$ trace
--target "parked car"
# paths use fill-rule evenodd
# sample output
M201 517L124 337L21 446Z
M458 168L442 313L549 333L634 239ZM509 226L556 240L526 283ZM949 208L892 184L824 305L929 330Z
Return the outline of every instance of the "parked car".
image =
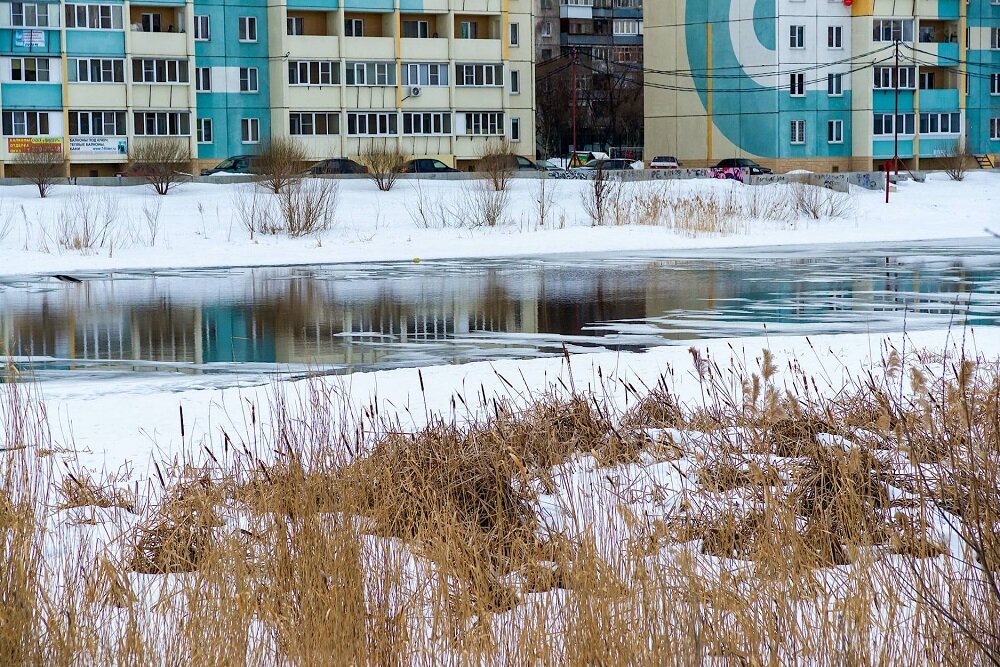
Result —
M212 168L202 170L201 175L206 176L219 173L242 174L252 174L259 173L255 170L256 164L255 156L251 155L238 155L227 158Z
M538 164L527 158L516 154L514 157L516 161L516 168L519 170L540 171L544 169L538 165Z
M760 165L754 161L746 158L729 158L721 160L715 167L721 169L733 168L746 169L750 175L773 174L771 169Z
M594 159L579 167L573 169L573 171L581 171L585 172L598 171L625 171L634 169L632 161L624 159Z
M309 168L306 173L312 175L328 175L351 174L366 174L369 170L362 165L352 160L345 158L329 158L316 163Z
M565 170L555 162L551 160L544 159L536 161L536 165L540 171L541 170L549 172L557 171L561 172Z
M403 170L404 173L457 173L459 170L448 166L439 160L433 159L425 158L411 160L407 162Z
M675 156L656 156L650 161L649 168L654 170L665 169L679 169L681 165Z

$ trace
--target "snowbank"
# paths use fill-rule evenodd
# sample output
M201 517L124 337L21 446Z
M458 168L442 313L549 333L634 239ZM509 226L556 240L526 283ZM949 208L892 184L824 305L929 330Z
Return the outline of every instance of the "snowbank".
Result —
M924 183L903 182L887 206L882 193L855 190L850 215L838 220L745 221L735 234L687 237L656 226L592 227L583 202L589 182L548 180L546 197L554 201L545 226L538 224L538 181L517 180L511 185L506 224L496 228L425 228L416 210L421 199L449 202L469 200L471 187L467 181L400 181L390 193L378 192L370 181L352 180L341 181L335 228L321 235L292 239L280 236L249 236L234 209L234 199L242 184L186 184L162 199L143 187L94 188L60 185L47 199L39 200L32 186L13 186L0 189L0 274L13 275L152 268L179 268L386 261L411 261L416 258L493 257L582 252L664 251L801 244L904 241L984 236L983 211L993 209L1000 198L1000 174L974 172L962 183L950 182L945 175L934 174ZM63 241L66 216L78 211L83 200L95 209L117 209L116 221L107 228L107 242L91 251L68 249ZM670 185L654 182L633 185L640 190L670 187L691 193L720 193L746 187L732 182L689 181Z

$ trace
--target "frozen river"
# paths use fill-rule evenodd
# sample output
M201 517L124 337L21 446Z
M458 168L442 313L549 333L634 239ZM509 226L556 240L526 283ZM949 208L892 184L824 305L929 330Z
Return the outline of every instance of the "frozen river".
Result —
M247 377L276 372L298 374L311 370L334 373L509 358L528 358L580 351L639 350L695 339L790 334L862 333L1000 324L1000 241L991 240L797 249L718 251L703 255L581 255L543 258L236 269L79 274L80 283L62 282L46 275L0 279L0 352L41 379L87 377L115 378L123 373L181 373Z

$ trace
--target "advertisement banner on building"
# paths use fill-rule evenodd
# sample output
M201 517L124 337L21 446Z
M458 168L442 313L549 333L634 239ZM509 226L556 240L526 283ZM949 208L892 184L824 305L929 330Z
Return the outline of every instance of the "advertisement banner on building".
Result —
M46 44L46 31L40 30L14 30L14 46L17 48L45 48Z
M53 153L62 153L62 139L58 137L9 137L7 140L7 151L11 154L19 154L32 152Z
M120 137L90 136L74 136L69 138L70 153L84 153L107 154L127 155L127 139Z

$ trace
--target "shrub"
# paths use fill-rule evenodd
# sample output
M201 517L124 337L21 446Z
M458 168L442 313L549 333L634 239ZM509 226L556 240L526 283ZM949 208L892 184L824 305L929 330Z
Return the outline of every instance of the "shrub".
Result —
M390 191L409 160L409 156L395 143L381 142L372 140L363 148L358 161L367 168L369 177L373 180L380 191Z
M24 152L15 154L13 161L20 175L36 187L40 198L45 198L58 179L62 176L64 161L61 147L56 150L50 150L48 146L42 145L33 145Z
M190 163L191 157L190 146L185 139L152 138L132 141L130 145L129 154L129 171L144 179L157 194L162 196L166 195L189 175L181 171Z
M299 182L302 178L302 168L307 159L307 154L301 144L294 139L283 137L274 137L262 145L257 155L254 159L255 166L260 176L261 183L268 189L274 193L279 193L288 186Z
M502 191L506 190L517 168L515 154L508 138L488 140L479 157L477 167L478 171L485 173L490 183L495 191Z

